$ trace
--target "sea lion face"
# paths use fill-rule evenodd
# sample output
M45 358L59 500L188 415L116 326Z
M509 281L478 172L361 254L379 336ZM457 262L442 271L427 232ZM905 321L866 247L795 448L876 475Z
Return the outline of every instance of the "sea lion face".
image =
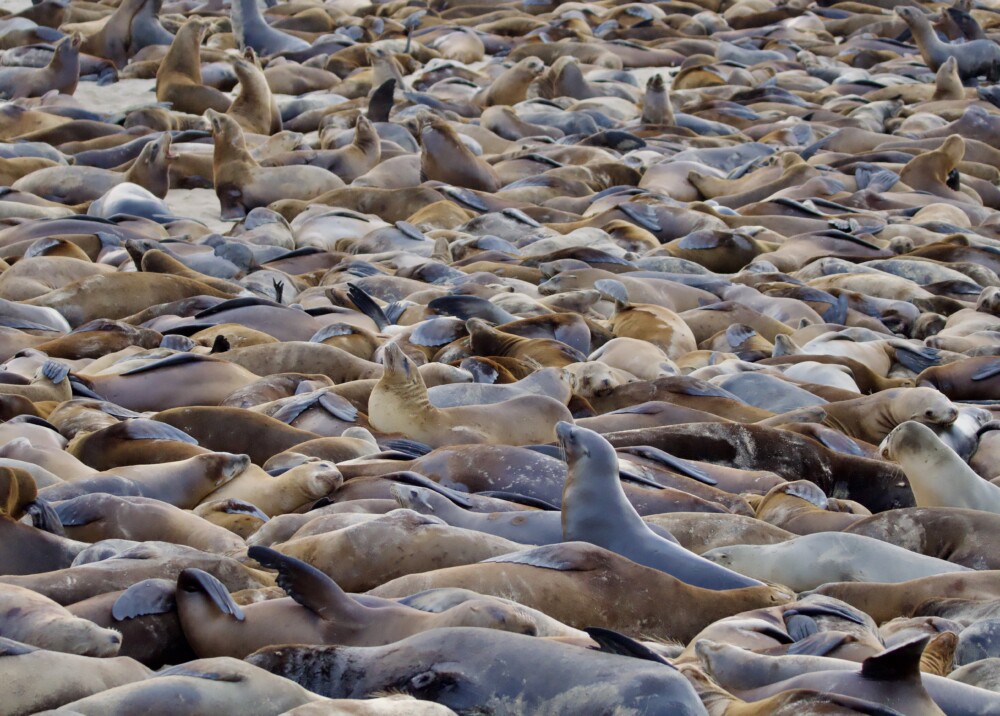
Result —
M921 439L929 435L933 436L931 430L926 426L914 421L908 421L899 425L888 434L879 445L879 453L882 458L892 461L898 461L898 457L905 451L916 446Z
M931 388L921 388L919 389L906 389L900 398L907 406L900 417L925 424L948 425L955 422L959 415L958 410L946 396Z
M976 310L982 312L1000 316L1000 288L991 286L983 289L977 301Z
M385 371L384 376L388 379L402 380L408 382L413 379L413 375L416 371L415 367L409 358L398 345L391 343L386 347L382 357L382 361Z
M414 486L396 483L390 486L390 492L400 505L402 507L406 509L414 509L421 513L425 512L434 512L435 508L430 498L433 493L427 490Z
M486 600L471 600L455 606L448 613L456 618L455 623L463 626L487 628L534 636L538 636L538 628L534 621L514 605L508 605Z

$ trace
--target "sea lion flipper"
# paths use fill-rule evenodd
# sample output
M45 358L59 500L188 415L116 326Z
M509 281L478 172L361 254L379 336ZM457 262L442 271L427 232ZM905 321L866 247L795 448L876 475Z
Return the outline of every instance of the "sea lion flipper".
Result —
M372 91L369 97L367 112L367 118L374 123L381 123L388 122L389 118L394 102L394 94L396 81L395 78L389 78L378 87Z
M26 505L25 511L32 518L32 525L36 528L57 536L65 536L65 532L63 528L63 524L55 510L49 502L40 498L38 498Z
M121 621L147 615L167 613L173 610L176 604L176 586L168 580L162 579L147 579L133 585L124 591L114 603L112 607L112 615L115 620Z
M380 331L383 330L391 324L381 307L374 300L371 296L360 287L353 283L348 283L348 295L359 311L373 320L376 324Z
M628 293L626 286L620 281L612 279L601 279L594 282L594 288L598 290L604 298L614 303L619 310L630 305Z
M123 438L134 440L168 440L197 445L197 441L189 435L171 425L154 420L146 419L128 419L122 424L125 426Z
M821 657L830 653L850 640L850 635L838 632L820 632L811 635L791 645L786 653L790 655L815 656Z
M497 324L502 324L518 320L518 317L511 314L487 300L478 296L464 295L452 295L450 296L442 296L431 300L428 304L428 308L437 313L454 316L463 320L478 318Z
M170 667L157 672L153 677L175 676L188 677L216 681L229 682L236 683L244 681L246 677L238 673L224 673L216 671L199 671L185 663L177 666Z
M75 498L61 502L53 508L61 525L73 527L86 525L105 518L100 501L89 499L90 495L86 494Z
M70 371L68 366L57 361L49 359L45 361L41 368L42 375L54 384L58 385L68 376Z
M482 561L486 563L501 563L518 564L559 571L593 571L601 566L591 551L582 548L590 547L586 543L574 542L565 542L498 556Z
M886 681L913 678L920 679L920 660L925 647L930 640L930 635L924 635L902 643L875 656L868 657L862 664L861 672L862 676L873 679Z
M927 347L915 347L902 340L891 340L887 343L895 349L895 359L899 364L915 373L919 373L926 369L940 364L940 350Z
M270 517L256 506L246 501L235 498L231 498L226 501L221 510L227 514L245 514L250 515L265 522L269 521Z
M403 438L393 438L388 440L384 441L384 446L390 450L410 455L414 458L421 457L430 453L434 448L424 443L414 440Z
M186 353L176 353L159 360L150 362L125 371L120 374L122 376L129 376L174 366L184 365L190 363L209 361L215 360L200 354Z
M980 368L971 375L971 381L981 381L995 376L1000 374L1000 359L997 359Z
M818 633L819 626L814 619L806 615L798 614L794 614L784 620L789 635L797 644Z
M340 606L348 602L361 609L336 583L333 579L318 569L307 563L264 546L256 545L249 548L247 555L265 567L278 570L277 583L295 602L325 619L332 618L334 606L339 618L341 611Z
M641 643L614 630L598 627L588 627L584 629L591 639L598 643L602 652L621 655L663 664L671 668L676 668L667 660Z
M17 656L30 653L42 650L37 647L22 643L6 637L0 637L0 657L9 656Z
M425 320L418 324L410 334L410 343L425 347L434 347L446 345L464 336L466 331L464 322L458 319L449 317L440 317Z
M177 583L177 589L189 592L202 591L222 613L235 617L238 621L244 621L245 617L241 609L233 599L227 588L215 576L196 568L187 568L180 573Z
M660 449L650 446L642 446L635 448L631 448L627 451L660 464L670 469L709 485L716 485L718 481L711 477L703 470L687 461L676 457Z

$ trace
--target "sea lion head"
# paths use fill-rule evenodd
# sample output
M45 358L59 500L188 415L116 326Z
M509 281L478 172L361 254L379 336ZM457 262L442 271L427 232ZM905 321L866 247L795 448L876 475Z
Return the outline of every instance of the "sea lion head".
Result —
M983 289L977 301L976 308L977 311L994 315L1000 316L1000 288L993 286L989 286Z
M418 486L395 483L390 486L390 493L400 506L402 508L424 514L435 512L435 498L443 499L432 491Z
M887 460L898 462L901 455L908 451L926 443L929 438L937 438L927 426L915 421L906 421L897 426L883 439L878 448L880 456Z
M384 369L383 378L388 381L409 383L416 382L417 369L413 362L396 343L390 343L385 347L382 357L382 361Z
M456 619L456 625L487 628L532 636L538 636L538 626L532 618L516 605L502 603L492 600L470 600L461 603L448 610L448 614Z
M893 413L897 420L904 421L908 420L926 424L949 425L955 422L959 415L957 407L943 394L932 388L910 388L900 389L900 393L894 398Z
M568 422L562 421L556 424L556 435L569 470L567 480L571 480L574 474L582 470L589 474L618 476L618 462L616 453L610 443L601 435L593 431L576 426Z

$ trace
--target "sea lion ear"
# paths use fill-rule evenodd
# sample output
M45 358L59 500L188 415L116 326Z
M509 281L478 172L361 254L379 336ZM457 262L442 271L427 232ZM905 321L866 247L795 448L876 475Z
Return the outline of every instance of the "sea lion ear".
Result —
M928 634L910 640L876 655L863 660L861 672L862 676L875 680L890 681L914 678L920 678L920 660L925 647L930 640Z

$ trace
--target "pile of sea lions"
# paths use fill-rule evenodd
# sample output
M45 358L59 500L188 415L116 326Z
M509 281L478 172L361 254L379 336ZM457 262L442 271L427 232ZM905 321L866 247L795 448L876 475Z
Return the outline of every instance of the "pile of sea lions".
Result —
M1000 235L1000 16L992 3L883 0L596 0L281 0L10 0L0 17L0 714L539 714L980 716L1000 713Z

